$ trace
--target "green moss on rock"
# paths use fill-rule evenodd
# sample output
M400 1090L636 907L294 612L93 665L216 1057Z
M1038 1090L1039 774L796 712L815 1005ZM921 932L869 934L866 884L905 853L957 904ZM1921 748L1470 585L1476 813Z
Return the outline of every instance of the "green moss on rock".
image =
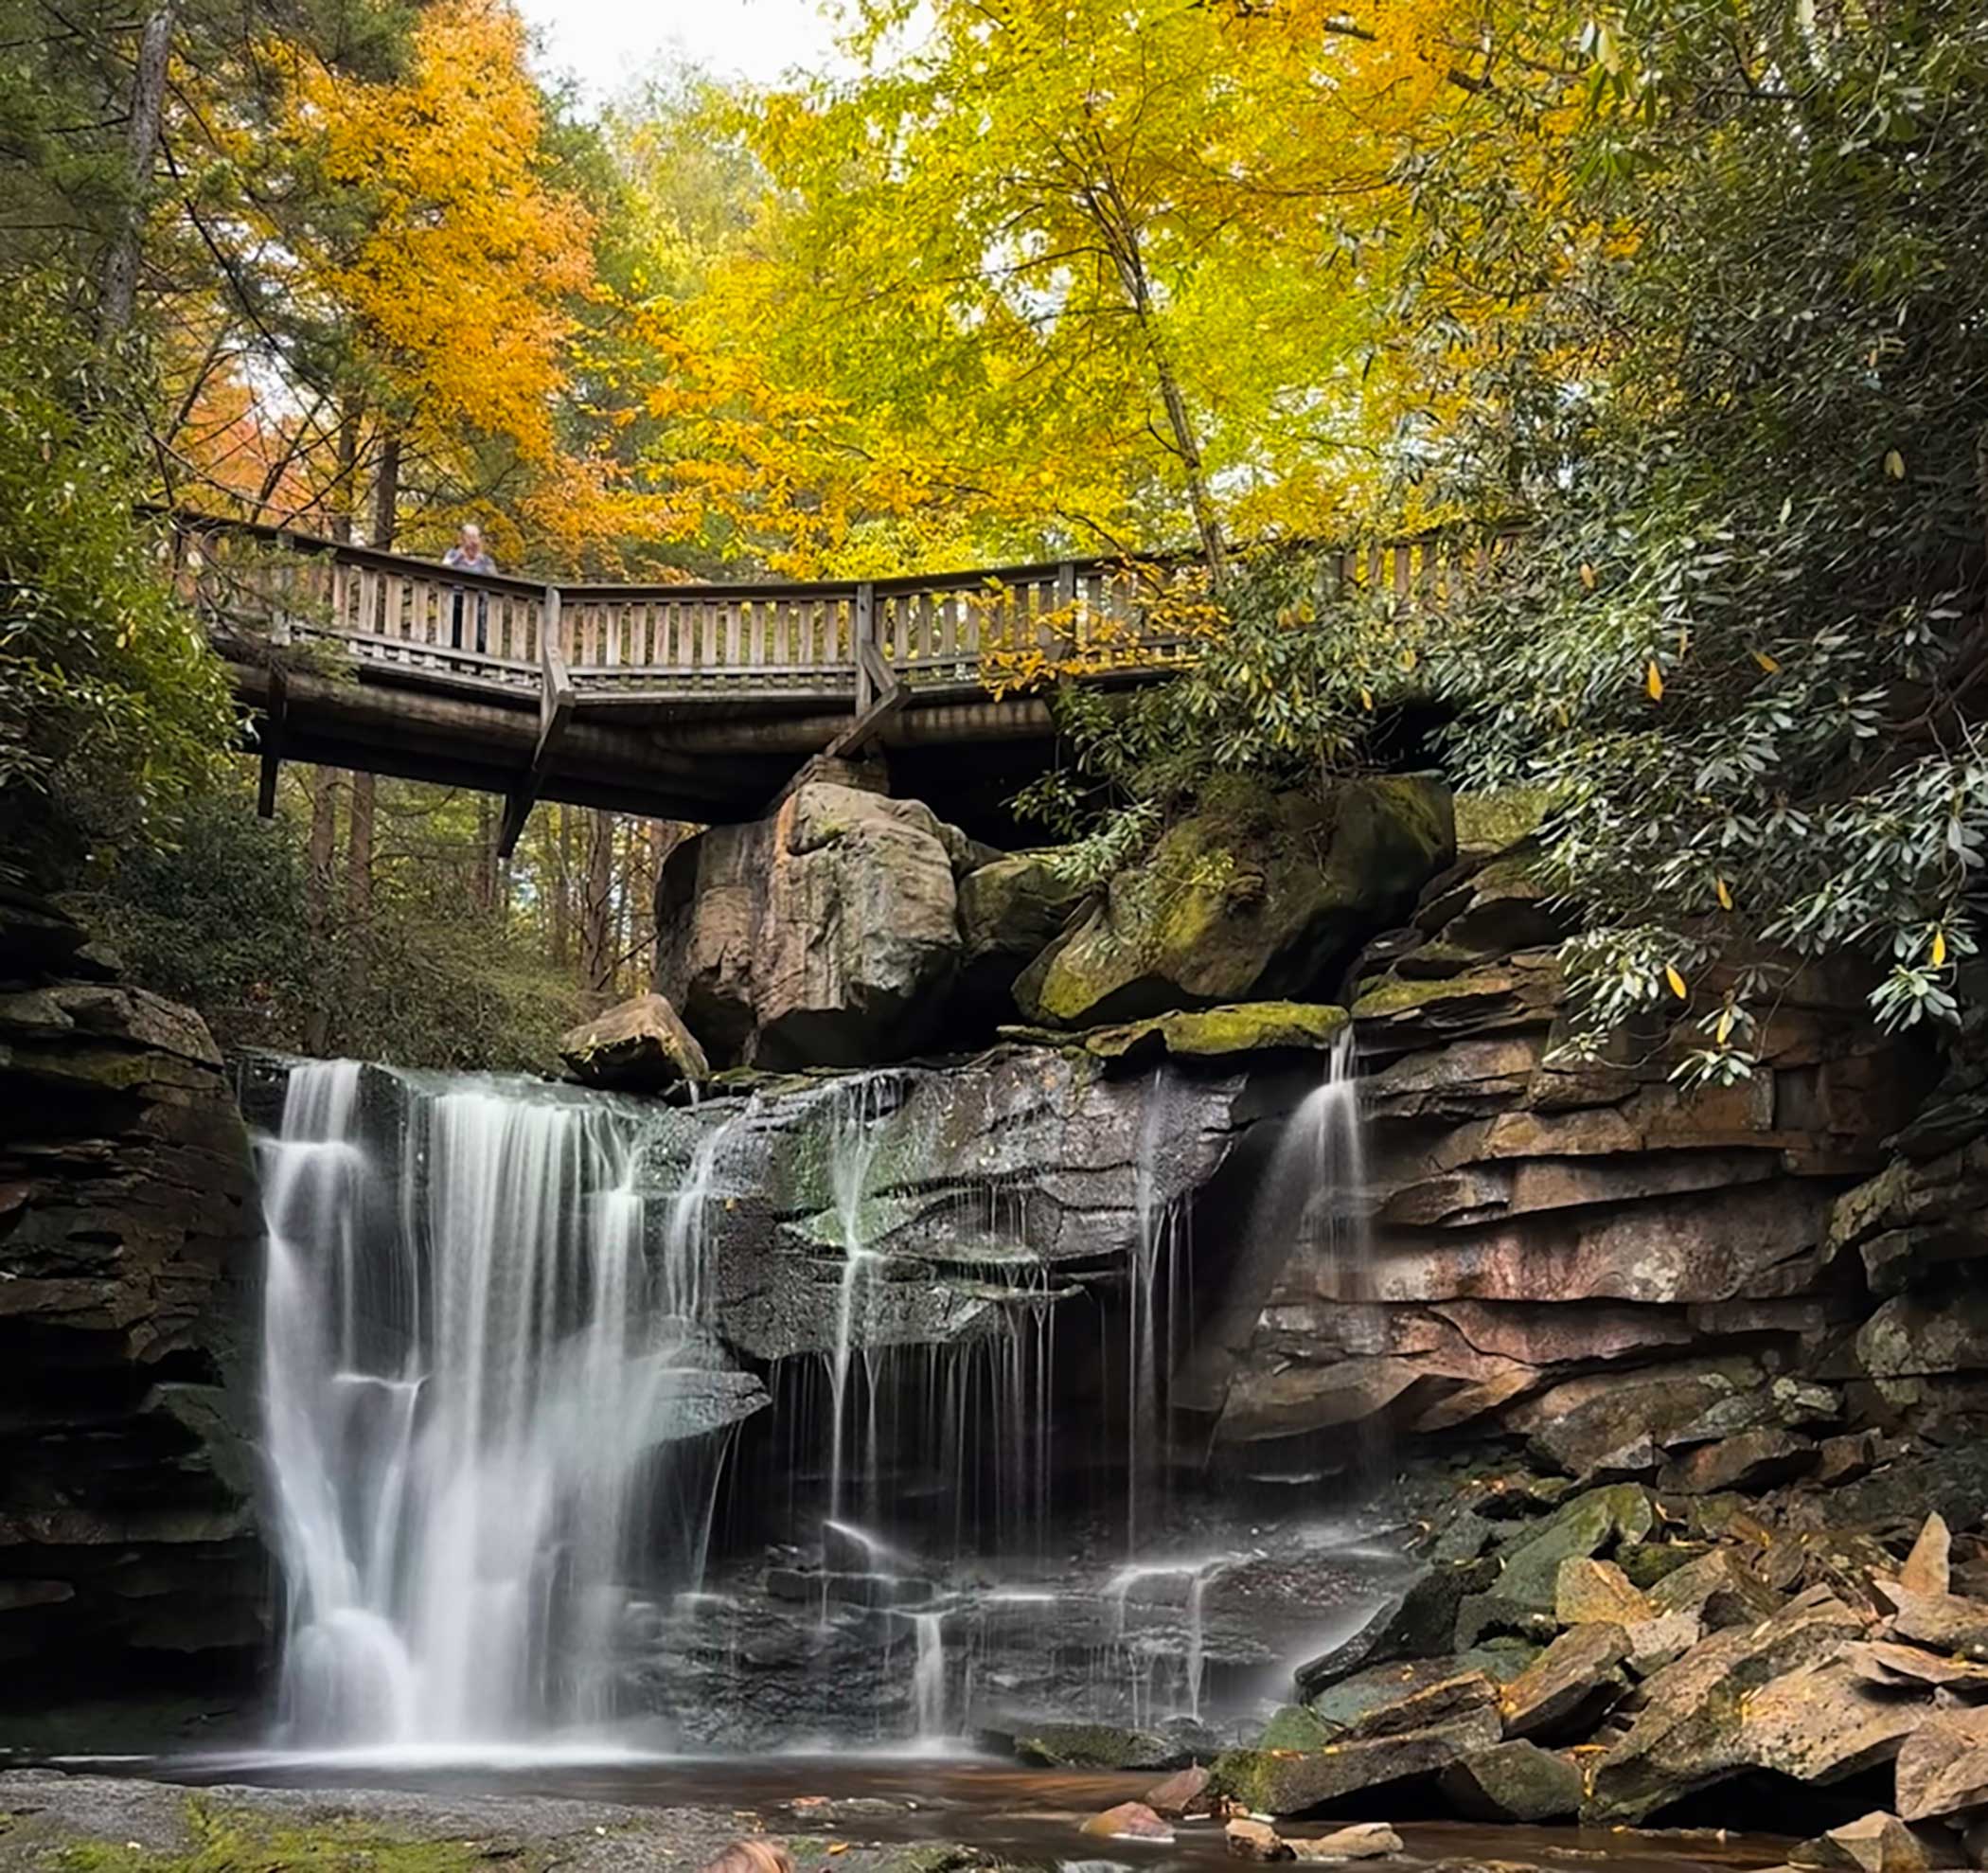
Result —
M1455 855L1448 789L1426 776L1382 776L1342 783L1324 799L1239 788L1168 829L1148 858L1112 880L1103 903L1070 928L1025 970L1015 985L1015 1000L1028 1020L1060 1027L1136 1021L1169 1011L1305 994L1332 979L1364 939L1408 914L1423 885Z
M1082 1038L1086 1050L1098 1057L1117 1060L1163 1053L1184 1058L1214 1058L1281 1049L1329 1050L1348 1025L1347 1011L1334 1005L1277 1001L1235 1005L1163 1015L1146 1021L1092 1030Z

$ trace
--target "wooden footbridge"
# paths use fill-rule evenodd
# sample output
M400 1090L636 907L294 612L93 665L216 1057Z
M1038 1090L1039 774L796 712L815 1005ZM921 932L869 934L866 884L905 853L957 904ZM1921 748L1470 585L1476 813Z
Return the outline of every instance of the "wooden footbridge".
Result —
M506 796L500 848L508 853L540 797L657 817L720 823L758 815L809 758L882 752L943 779L960 747L1002 742L1045 754L1054 727L1040 696L999 691L1032 651L1052 662L1076 657L1092 680L1130 684L1166 674L1195 651L1178 606L1153 603L1156 594L1192 584L1194 568L1092 559L866 581L559 586L470 572L286 530L184 515L174 517L183 583L230 666L263 760L263 810L272 811L279 763L296 760L474 788ZM1338 557L1338 580L1390 583L1404 595L1459 575L1462 556L1431 538Z

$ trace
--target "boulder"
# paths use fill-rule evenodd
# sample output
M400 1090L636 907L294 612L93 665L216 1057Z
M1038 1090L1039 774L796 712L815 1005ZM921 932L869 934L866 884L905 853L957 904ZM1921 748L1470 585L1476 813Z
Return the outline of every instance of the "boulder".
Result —
M714 1062L774 1068L867 1064L902 1058L936 1034L960 955L955 868L972 868L980 854L919 802L892 799L828 781L805 781L763 821L713 828L680 846L666 864L659 886L657 989L670 999Z
M1137 1020L1170 1010L1308 993L1332 983L1364 939L1408 912L1420 887L1455 854L1449 793L1438 780L1389 776L1341 783L1322 802L1305 795L1238 792L1168 829L1148 859L1112 880L1104 902L1046 949L1015 984L1016 1000L1028 1019L1062 1028Z
M1761 1427L1710 1443L1696 1445L1668 1459L1659 1472L1657 1489L1677 1494L1705 1494L1730 1490L1754 1493L1798 1476L1814 1464L1817 1449L1814 1440L1782 1427Z
M1261 1748L1318 1748L1360 1724L1370 1713L1399 1703L1431 1687L1475 1672L1500 1686L1521 1673L1537 1654L1537 1649L1522 1644L1505 1644L1414 1660L1389 1662L1369 1667L1321 1690L1309 1705L1279 1713L1258 1741Z
M1105 1838L1126 1838L1150 1840L1165 1844L1175 1841L1172 1825L1144 1803L1125 1802L1095 1814L1082 1824L1081 1830L1084 1834Z
M1988 1695L1988 1666L1925 1650L1917 1647L1877 1640L1851 1648L1851 1660L1868 1682L1883 1686L1921 1690L1950 1689L1965 1696Z
M1322 1836L1289 1840L1286 1843L1298 1860L1329 1863L1379 1858L1403 1852L1404 1844L1400 1836L1385 1823L1360 1823L1342 1828Z
M1522 1739L1513 1739L1464 1758L1440 1772L1436 1785L1443 1798L1466 1818L1496 1821L1539 1822L1571 1815L1579 1810L1584 1791L1582 1773L1571 1757Z
M1203 1811L1207 1807L1210 1772L1200 1764L1192 1764L1168 1776L1146 1792L1145 1805L1159 1814L1176 1819Z
M1256 1862L1272 1862L1295 1858L1290 1846L1269 1824L1246 1817L1236 1817L1226 1824L1224 1833L1226 1849L1231 1857Z
M1906 1822L1917 1822L1988 1805L1988 1707L1934 1710L1904 1740L1897 1755L1896 1773L1897 1814Z
M1525 1671L1505 1686L1500 1700L1505 1736L1516 1738L1551 1738L1585 1733L1628 1687L1620 1668L1633 1649L1627 1633L1620 1625L1598 1622L1576 1627L1561 1636Z
M665 996L651 992L628 1000L567 1031L559 1043L559 1055L573 1079L592 1087L650 1094L681 1079L698 1083L709 1078L710 1069L704 1053Z
M1301 1754L1244 1750L1226 1752L1213 1766L1213 1788L1251 1810L1281 1816L1305 1813L1359 1791L1435 1772L1500 1741L1500 1727L1496 1709L1482 1704L1458 1719L1422 1730L1334 1743L1320 1751Z
M1007 1008L1015 980L1024 967L1055 940L1089 892L1057 873L1051 852L1024 852L998 857L965 873L957 883L957 920L960 939L958 998L963 1009L982 1008L996 1017Z
M1498 1704L1500 1689L1488 1676L1479 1672L1463 1672L1415 1688L1394 1700L1376 1704L1352 1722L1335 1742L1350 1742L1423 1731L1432 1726L1463 1719Z
M1013 1751L1023 1761L1053 1768L1098 1770L1169 1770L1186 1766L1188 1751L1178 1742L1156 1733L1090 1722L1051 1722L1036 1724L1013 1738Z
M1899 1585L1909 1592L1926 1596L1947 1596L1951 1586L1950 1567L1951 1537L1947 1524L1936 1510L1928 1515L1898 1576Z
M1946 1593L1916 1593L1903 1584L1878 1578L1872 1584L1878 1598L1892 1609L1891 1629L1898 1637L1973 1661L1988 1661L1988 1603Z
M1780 1611L1784 1598L1750 1571L1742 1558L1734 1549L1720 1547L1696 1557L1656 1580L1646 1592L1650 1606L1658 1615L1684 1613L1695 1614L1709 1631L1737 1624L1752 1624Z
M1928 1826L1912 1827L1893 1814L1878 1811L1830 1830L1793 1848L1788 1856L1791 1866L1823 1869L1828 1873L1936 1873L1936 1869L1958 1869L1971 1864L1960 1845L1944 1829Z

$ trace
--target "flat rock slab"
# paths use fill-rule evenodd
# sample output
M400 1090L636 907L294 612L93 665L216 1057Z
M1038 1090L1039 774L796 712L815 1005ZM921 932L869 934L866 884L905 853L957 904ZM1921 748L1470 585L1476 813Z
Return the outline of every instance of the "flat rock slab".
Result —
M1226 1753L1214 1766L1214 1788L1255 1811L1283 1816L1304 1814L1358 1791L1436 1772L1500 1740L1500 1725L1496 1710L1485 1704L1456 1720L1425 1730L1333 1744L1321 1751L1296 1754L1244 1750Z
M1586 1730L1627 1687L1620 1668L1634 1649L1627 1632L1619 1624L1597 1622L1573 1628L1553 1643L1536 1662L1505 1687L1500 1700L1505 1735L1520 1739L1549 1737L1571 1730Z

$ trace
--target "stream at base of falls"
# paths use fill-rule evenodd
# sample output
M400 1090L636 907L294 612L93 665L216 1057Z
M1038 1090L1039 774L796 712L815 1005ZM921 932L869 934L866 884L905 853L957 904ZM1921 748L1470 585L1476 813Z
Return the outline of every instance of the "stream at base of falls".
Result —
M616 1831L651 1811L660 1828L680 1828L690 1856L708 1852L710 1840L759 1834L793 1843L800 1873L834 1866L849 1847L957 1846L974 1850L978 1864L1065 1873L1204 1873L1234 1864L1219 1821L1178 1822L1173 1843L1085 1837L1082 1821L1118 1803L1140 1799L1158 1778L1152 1774L1046 1771L968 1757L777 1753L748 1758L537 1755L526 1749L504 1763L393 1764L390 1757L288 1757L273 1754L63 1762L62 1768L239 1793L245 1788L343 1792L360 1818L368 1815L366 1791L420 1798L378 1810L397 1829L421 1838L423 1808L432 1805L436 1831L464 1829L464 1798L602 1805L598 1816L577 1805L561 1821L572 1832ZM1405 1853L1367 1864L1401 1873L1440 1866L1447 1873L1606 1868L1611 1873L1716 1873L1784 1863L1790 1841L1693 1828L1647 1830L1422 1821L1377 1791L1360 1813L1391 1824L1403 1838ZM1320 1835L1344 1824L1340 1820L1279 1824L1290 1839ZM662 1854L627 1857L630 1867L673 1858L666 1830ZM497 1833L502 1810L476 1815L482 1828Z

